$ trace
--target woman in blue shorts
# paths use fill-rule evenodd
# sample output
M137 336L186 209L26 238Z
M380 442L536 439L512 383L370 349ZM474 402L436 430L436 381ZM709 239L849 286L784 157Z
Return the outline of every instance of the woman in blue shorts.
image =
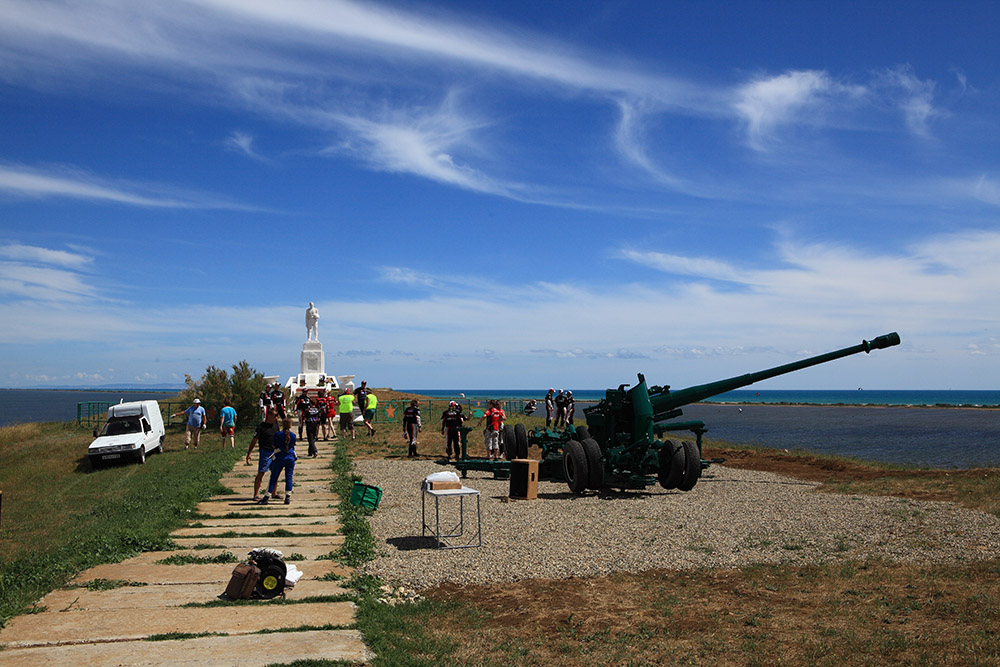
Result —
M270 466L270 478L267 491L258 503L263 504L268 504L270 495L275 494L278 477L283 469L285 472L285 492L284 503L289 505L293 482L293 475L296 458L294 447L296 436L292 429L291 420L286 418L282 422L282 430L274 434L274 457Z

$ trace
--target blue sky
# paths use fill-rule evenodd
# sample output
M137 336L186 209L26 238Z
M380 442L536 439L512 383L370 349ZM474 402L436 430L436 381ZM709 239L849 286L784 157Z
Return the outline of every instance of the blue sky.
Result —
M770 381L759 388L996 388L1000 357L1000 76L1000 5L994 2L339 2L331 0L191 0L179 2L0 0L0 387L170 382L245 359L263 372L285 376L297 372L307 302L317 302L328 372L357 374L376 386L439 388L605 387L633 381L636 371L677 388L764 368L897 330L904 344Z

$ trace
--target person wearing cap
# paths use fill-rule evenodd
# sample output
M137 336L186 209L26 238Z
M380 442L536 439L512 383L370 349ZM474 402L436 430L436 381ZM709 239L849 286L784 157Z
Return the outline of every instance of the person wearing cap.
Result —
M554 398L554 389L550 388L545 396L544 401L546 412L546 429L551 426L553 414L555 409Z
M462 412L461 406L455 401L451 401L447 410L442 413L441 430L443 434L447 431L446 440L446 456L450 461L453 447L455 454L455 460L461 459L460 437L459 427L461 427L466 417Z
M192 405L185 410L177 413L173 416L187 415L187 422L185 434L185 448L186 450L193 441L194 448L197 449L199 443L201 431L207 427L207 416L205 411L201 404L200 399L195 398Z

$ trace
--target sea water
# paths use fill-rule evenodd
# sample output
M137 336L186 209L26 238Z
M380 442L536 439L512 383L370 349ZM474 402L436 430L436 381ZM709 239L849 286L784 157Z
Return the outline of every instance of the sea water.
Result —
M962 468L1000 465L1000 409L967 408L962 406L1000 406L1000 391L918 390L849 390L845 391L789 390L736 390L698 404L683 406L683 420L702 420L708 428L706 440L851 457L894 464L941 468ZM468 398L538 399L538 414L544 414L543 399L547 390L411 390L422 395L452 397L463 394ZM574 390L577 423L584 423L583 408L605 397L605 390ZM688 431L666 437L693 437Z

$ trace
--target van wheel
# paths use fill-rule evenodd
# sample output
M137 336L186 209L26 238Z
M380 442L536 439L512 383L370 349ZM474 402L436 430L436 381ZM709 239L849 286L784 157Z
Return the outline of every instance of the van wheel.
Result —
M163 438L161 437L158 442L156 447L154 448L153 452L157 454L162 454L163 452Z
M138 458L138 463L143 465L146 461L146 451L144 445L140 447Z

